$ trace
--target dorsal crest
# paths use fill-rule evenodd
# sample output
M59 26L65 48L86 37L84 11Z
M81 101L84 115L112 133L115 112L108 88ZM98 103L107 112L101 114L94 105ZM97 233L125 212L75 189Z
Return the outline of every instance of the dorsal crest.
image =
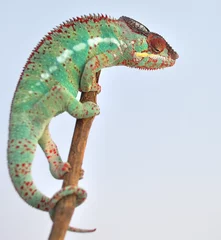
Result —
M125 22L130 29L134 32L141 34L145 36L147 36L149 33L150 32L148 28L139 22L131 18L124 16L120 17L119 20L121 20Z

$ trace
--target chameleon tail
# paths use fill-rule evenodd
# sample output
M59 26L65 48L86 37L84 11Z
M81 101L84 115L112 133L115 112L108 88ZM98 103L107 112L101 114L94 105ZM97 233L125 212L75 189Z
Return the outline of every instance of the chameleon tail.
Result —
M62 198L69 195L73 194L77 194L77 201L76 206L78 206L87 198L87 193L82 189L77 187L71 186L66 187L57 192L54 196L50 199L39 191L34 184L32 178L31 171L32 161L34 156L34 152L30 154L30 151L22 152L17 146L24 144L25 140L18 140L10 139L9 142L10 146L8 152L8 162L9 172L13 183L16 190L22 199L31 206L35 208L39 209L43 211L48 211L53 221L54 208L58 201ZM81 229L73 227L69 227L68 230L74 232L84 233L91 232L95 231L97 229ZM28 144L32 145L34 147L35 143L28 140ZM23 157L19 159L18 157L19 153L23 155Z
M31 173L31 169L35 151L37 143L37 140L31 140L27 138L20 138L10 137L8 144L8 166L10 175L14 186L16 190L22 199L31 206L44 211L48 211L48 203L50 199L41 193L36 187L33 181Z
M49 203L49 209L50 207L49 213L52 220L53 222L54 208L58 201L59 201L64 197L69 195L76 194L77 197L76 202L76 207L83 203L85 200L87 196L87 194L85 190L81 188L72 186L68 186L63 188L52 197ZM84 233L93 232L97 230L95 229L83 229L72 227L69 226L68 230L74 232Z
M69 226L68 231L76 232L81 233L88 233L96 231L96 227L95 229L83 229L72 227Z
M68 195L75 194L77 195L77 202L76 206L80 205L86 198L87 196L86 192L82 189L77 187L69 186L62 189L54 195L51 199L46 196L39 191L34 184L31 173L32 162L34 157L38 140L42 134L44 128L42 125L37 126L33 126L31 121L29 121L25 118L15 116L15 118L11 117L9 133L8 150L8 166L10 175L15 188L22 199L31 206L35 208L39 209L43 211L49 211L51 217L53 220L54 208L57 202L62 198ZM75 232L92 232L96 229L89 230L85 229L80 229L72 227L69 227L69 230Z

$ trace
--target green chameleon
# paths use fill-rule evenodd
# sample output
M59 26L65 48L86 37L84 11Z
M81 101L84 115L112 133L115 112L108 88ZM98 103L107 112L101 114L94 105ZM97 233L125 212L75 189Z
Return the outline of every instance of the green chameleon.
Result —
M100 113L99 107L93 102L80 103L76 98L78 91L86 92L91 91L101 92L101 88L96 82L96 73L105 67L118 66L125 66L148 70L162 69L174 65L178 55L161 36L148 30L144 25L128 17L123 16L118 19L114 19L103 15L91 15L69 20L54 29L43 38L32 52L27 61L22 73L13 98L11 109L8 146L8 166L10 175L16 190L23 200L33 207L48 212L53 216L53 210L57 202L65 196L75 193L77 197L77 206L83 202L87 195L83 189L73 186L65 187L55 194L51 199L44 195L38 190L33 182L31 171L32 163L38 143L48 159L51 174L57 179L62 179L65 173L69 172L71 168L69 164L62 161L56 145L51 138L48 127L52 118L65 111L77 119L92 117ZM80 232L90 232L96 229L87 230L69 227L69 231Z

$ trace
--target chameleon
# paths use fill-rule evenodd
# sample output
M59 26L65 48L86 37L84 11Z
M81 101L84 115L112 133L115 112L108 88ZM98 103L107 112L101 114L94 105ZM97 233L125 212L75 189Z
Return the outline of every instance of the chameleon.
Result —
M39 191L33 181L31 173L32 163L38 144L41 147L48 161L51 174L55 179L63 179L64 175L71 171L71 165L67 162L63 162L56 145L52 139L49 130L49 124L51 119L64 112L68 112L72 116L78 119L93 117L99 114L100 110L98 105L90 101L82 103L76 99L78 92L101 91L101 87L96 81L96 73L105 68L115 66L124 66L146 70L155 70L173 66L179 56L161 35L150 31L146 26L131 18L124 16L117 19L102 14L89 15L70 19L56 27L44 36L31 53L22 71L12 100L9 124L9 133L7 153L9 174L16 191L25 202L36 209L48 212L53 220L54 208L60 199L71 194L77 194L77 206L84 202L87 196L86 191L78 186L69 186L62 188L51 199ZM92 232L96 229L84 229L69 227L70 232Z

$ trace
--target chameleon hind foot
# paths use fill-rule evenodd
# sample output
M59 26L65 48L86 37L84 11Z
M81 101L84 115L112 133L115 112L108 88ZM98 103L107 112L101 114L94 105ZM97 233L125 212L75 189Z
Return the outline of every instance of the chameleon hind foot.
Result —
M84 175L84 170L82 168L80 171L80 175L79 180L83 179Z
M50 171L54 178L55 177L57 179L63 179L66 173L70 172L72 168L71 165L67 162L62 162L56 163L58 162L53 162L51 166L50 164ZM82 168L80 171L79 181L81 179L83 179L84 175L84 171Z
M75 186L68 186L63 188L58 192L51 198L48 207L49 205L49 213L52 220L53 220L54 212L55 207L58 202L64 197L74 194L76 195L76 207L83 203L85 200L87 196L87 194L85 190L79 187ZM70 231L83 233L92 232L93 232L97 229L81 229L69 226L68 230Z
M70 172L71 168L71 165L67 162L57 162L55 161L50 164L50 171L54 178L55 177L57 179L63 179L65 174L69 172Z

